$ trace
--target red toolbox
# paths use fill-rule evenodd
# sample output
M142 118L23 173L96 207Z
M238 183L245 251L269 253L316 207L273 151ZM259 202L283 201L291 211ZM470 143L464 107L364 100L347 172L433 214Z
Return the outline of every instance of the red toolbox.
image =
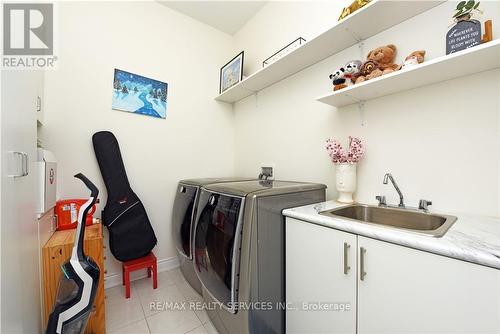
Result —
M65 200L60 200L56 202L55 210L55 214L57 218L57 226L56 230L64 230L69 229L76 228L78 215L81 206L86 203L88 199L67 199ZM93 214L96 209L96 204L90 209L86 219L85 226L92 225L93 221ZM96 203L100 203L98 199Z

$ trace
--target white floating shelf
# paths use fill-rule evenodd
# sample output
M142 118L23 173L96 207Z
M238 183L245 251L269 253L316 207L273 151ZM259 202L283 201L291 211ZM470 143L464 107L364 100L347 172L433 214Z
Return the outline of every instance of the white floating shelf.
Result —
M238 101L290 76L357 43L428 10L444 2L440 0L426 1L390 1L374 0L367 5L336 24L331 28L315 37L277 61L259 70L215 98L215 100L232 103Z
M317 98L316 100L336 107L341 107L407 90L429 85L464 76L498 68L500 68L500 40L496 40L455 53L430 60L405 70L398 71L333 92Z

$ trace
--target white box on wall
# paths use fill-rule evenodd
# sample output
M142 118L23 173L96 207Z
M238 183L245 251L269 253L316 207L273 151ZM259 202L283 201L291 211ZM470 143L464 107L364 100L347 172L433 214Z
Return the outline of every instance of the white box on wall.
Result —
M57 163L55 157L52 152L39 148L37 153L38 157L36 164L37 176L37 212L40 216L55 206L56 201L57 179Z

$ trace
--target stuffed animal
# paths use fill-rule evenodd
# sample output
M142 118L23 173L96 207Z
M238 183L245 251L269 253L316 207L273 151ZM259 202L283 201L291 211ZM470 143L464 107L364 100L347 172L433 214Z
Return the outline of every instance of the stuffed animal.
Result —
M417 65L423 62L424 60L425 52L426 54L425 50L418 50L420 51L415 51L405 58L405 61L398 68L398 70L405 69L415 65Z
M381 75L393 72L397 69L398 65L394 63L394 59L396 54L396 45L390 44L385 46L379 47L373 50L368 54L367 59L369 60L376 61L379 65L379 69L383 72L379 75Z
M355 80L360 73L362 62L358 60L353 60L349 62L344 66L338 69L332 74L329 75L330 80L331 79L334 86L334 91L347 87L354 84Z
M371 60L367 60L362 64L360 72L354 83L357 84L370 79L373 78L372 74L374 71L379 69L379 66L377 62Z
M334 73L329 75L330 80L331 79L334 86L333 90L335 91L341 89L345 87L347 87L345 83L346 83L346 79L344 77L344 68L340 67L342 68L337 69Z
M360 74L362 63L360 60L352 60L347 63L344 68L344 77L346 80L345 84L348 86L353 85Z
M364 72L369 74L361 74L356 80L356 84L388 73L394 72L399 66L393 62L396 54L396 45L390 44L385 46L379 47L369 52L367 59L363 65L362 68L366 67Z

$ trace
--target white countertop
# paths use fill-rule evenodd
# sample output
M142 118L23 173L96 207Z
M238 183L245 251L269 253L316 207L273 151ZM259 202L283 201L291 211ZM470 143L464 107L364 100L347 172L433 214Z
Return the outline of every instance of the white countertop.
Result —
M346 205L333 201L319 203L290 209L282 211L285 216L348 232L359 235L421 250L495 268L500 269L500 219L465 215L456 215L458 219L451 227L444 236L439 238L408 232L403 230L356 222L351 220L320 215L319 212L340 207Z

